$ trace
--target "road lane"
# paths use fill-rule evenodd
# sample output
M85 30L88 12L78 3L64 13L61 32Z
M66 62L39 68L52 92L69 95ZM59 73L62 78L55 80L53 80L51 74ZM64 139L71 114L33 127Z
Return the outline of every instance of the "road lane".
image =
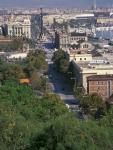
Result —
M66 83L66 81L64 77L55 70L57 69L54 69L53 64L49 64L49 69L48 73L49 71L49 76L51 76L51 78L49 78L49 82L52 84L53 90L53 91L59 95L61 99L66 103L64 104L73 105L78 105L78 102L75 98L73 94L72 89L68 83Z

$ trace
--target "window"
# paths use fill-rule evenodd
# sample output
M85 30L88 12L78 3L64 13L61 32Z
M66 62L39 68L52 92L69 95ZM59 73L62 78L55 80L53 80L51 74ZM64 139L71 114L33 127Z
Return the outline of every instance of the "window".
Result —
M86 44L82 46L84 47L82 48L88 48L88 44Z
M97 84L99 85L100 82L98 80Z
M83 59L86 60L86 58Z
M98 90L100 90L100 87L98 87Z
M82 60L82 58L79 59Z
M88 44L87 43L86 48L88 48Z

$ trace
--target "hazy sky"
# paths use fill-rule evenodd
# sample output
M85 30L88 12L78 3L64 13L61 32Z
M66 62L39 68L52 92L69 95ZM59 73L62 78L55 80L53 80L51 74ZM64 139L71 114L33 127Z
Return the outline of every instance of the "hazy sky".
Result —
M0 0L0 7L88 7L92 5L93 1L94 0ZM97 5L99 6L103 6L108 7L113 5L113 0L97 0Z

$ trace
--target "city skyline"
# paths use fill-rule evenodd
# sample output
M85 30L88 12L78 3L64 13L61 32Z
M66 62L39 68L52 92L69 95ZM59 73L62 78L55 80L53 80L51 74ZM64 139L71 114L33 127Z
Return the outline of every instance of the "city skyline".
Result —
M69 0L71 1L65 0L21 0L17 1L13 0L0 0L0 5L1 9L3 7L68 7L87 8L92 6L93 5L93 1L95 0L82 0L78 2L78 0ZM104 0L98 0L97 2L97 6L100 7L111 7L113 4L113 0L108 0L110 1Z

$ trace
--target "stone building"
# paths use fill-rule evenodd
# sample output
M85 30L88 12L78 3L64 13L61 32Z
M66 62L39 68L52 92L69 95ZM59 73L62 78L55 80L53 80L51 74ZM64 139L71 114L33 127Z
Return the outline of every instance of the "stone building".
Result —
M8 35L11 36L22 37L23 36L27 38L31 38L31 25L29 20L25 20L22 22L13 22L12 24L12 22L8 24Z
M31 17L29 16L15 16L13 15L9 17L7 21L8 35L9 36L18 37L22 37L22 36L27 38L31 38Z
M61 49L65 48L69 48L71 46L69 45L77 44L77 42L82 41L88 41L88 39L85 33L74 33L76 32L70 33L60 33L56 32L55 35L55 44L56 48L61 48Z
M113 75L95 75L87 77L87 92L88 94L93 93L99 93L105 101L107 99L113 94Z

